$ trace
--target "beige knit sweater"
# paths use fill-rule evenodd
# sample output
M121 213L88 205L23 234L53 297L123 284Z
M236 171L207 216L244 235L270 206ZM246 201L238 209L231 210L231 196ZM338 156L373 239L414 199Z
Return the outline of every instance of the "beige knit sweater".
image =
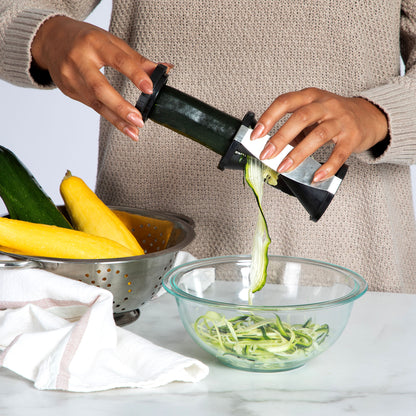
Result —
M347 96L363 96L376 104L389 115L390 143L385 152L376 158L369 153L350 156L348 174L327 211L318 223L313 223L297 200L266 185L263 203L271 234L270 253L311 258L342 265L363 275L372 290L416 292L416 237L411 190L410 165L416 161L416 24L416 0L220 0L114 0L110 30L151 60L176 64L168 83L236 117L241 117L250 109L259 116L280 93L312 86ZM133 143L105 121L101 124L97 184L97 192L107 203L148 208L182 213L194 218L197 237L188 250L200 257L228 254L250 253L257 208L251 190L244 186L242 172L217 170L219 156L191 141L149 121L141 132L139 143ZM0 77L21 86L40 87L30 75L30 43L38 27L47 17L58 13L81 19L87 16L97 2L93 0L69 1L2 0L0 7ZM113 85L134 104L140 92L115 70L108 70L107 75ZM329 149L321 149L314 157L323 161L328 155ZM406 64L406 76L400 76L400 53Z

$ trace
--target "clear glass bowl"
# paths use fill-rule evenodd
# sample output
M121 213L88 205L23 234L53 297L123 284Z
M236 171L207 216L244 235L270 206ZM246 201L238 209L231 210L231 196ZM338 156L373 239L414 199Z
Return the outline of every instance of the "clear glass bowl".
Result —
M326 350L338 339L347 324L354 301L364 294L367 289L366 281L358 274L342 267L318 261L291 257L269 256L267 283L263 289L249 296L250 256L236 255L197 260L175 267L164 276L163 285L167 291L175 297L182 322L187 331L197 344L227 366L243 370L269 372L287 370L299 367Z

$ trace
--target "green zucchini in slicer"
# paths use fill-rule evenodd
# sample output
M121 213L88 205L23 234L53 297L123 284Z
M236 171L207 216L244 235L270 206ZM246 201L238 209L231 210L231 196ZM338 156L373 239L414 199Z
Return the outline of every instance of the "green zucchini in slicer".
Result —
M0 145L0 195L8 211L10 218L36 223L39 223L67 228L72 228L65 216L60 212L51 199L43 190L34 177L16 156L12 151Z

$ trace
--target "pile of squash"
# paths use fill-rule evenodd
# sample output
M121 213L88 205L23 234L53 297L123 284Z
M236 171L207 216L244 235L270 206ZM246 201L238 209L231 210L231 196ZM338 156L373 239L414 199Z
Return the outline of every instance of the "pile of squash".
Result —
M8 217L0 217L0 251L30 256L75 259L96 259L130 257L145 254L137 240L115 212L105 205L80 177L73 176L68 170L60 185L60 191L64 201L69 220L63 215L26 167L21 162L10 150L0 146L0 195L8 211Z

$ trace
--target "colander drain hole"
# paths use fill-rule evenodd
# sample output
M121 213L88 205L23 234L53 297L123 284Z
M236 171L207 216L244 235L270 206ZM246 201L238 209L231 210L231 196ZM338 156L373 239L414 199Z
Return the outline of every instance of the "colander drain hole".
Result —
M121 301L119 300L117 304L115 299L114 301L113 299L113 304L115 308L120 310L121 311L126 311L126 307L122 307L123 302L127 302L129 299L129 297L123 297L125 298Z

